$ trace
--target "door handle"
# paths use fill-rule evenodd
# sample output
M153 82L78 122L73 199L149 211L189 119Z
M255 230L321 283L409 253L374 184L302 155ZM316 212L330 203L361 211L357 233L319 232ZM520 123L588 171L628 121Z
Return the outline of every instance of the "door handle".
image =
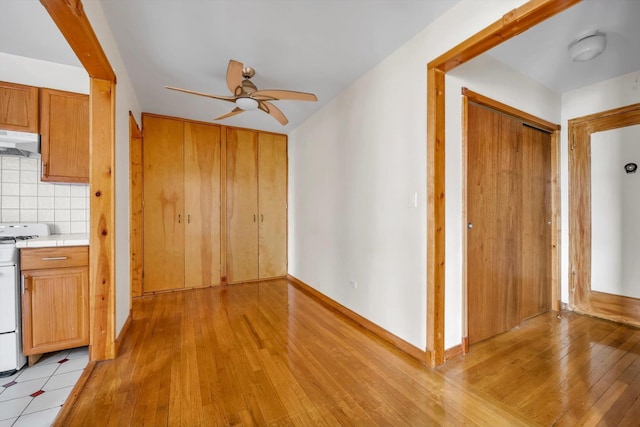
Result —
M467 225L468 230L469 229L472 229L473 227L472 221L471 223L470 221Z

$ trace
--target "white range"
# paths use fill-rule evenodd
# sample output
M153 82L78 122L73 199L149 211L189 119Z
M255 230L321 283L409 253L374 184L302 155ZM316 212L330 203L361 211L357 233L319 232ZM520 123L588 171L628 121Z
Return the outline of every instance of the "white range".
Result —
M19 255L19 250L16 246L16 242L50 235L48 224L36 223L27 223L23 224L11 223L0 223L0 377L9 376L24 366L26 359L22 352L21 321L21 297Z

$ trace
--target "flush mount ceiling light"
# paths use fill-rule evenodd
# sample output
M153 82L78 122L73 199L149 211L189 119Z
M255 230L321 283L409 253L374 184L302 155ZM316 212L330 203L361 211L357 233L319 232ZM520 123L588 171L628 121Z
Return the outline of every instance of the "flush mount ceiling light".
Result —
M245 111L249 111L257 109L259 105L258 101L252 98L248 97L240 97L235 100L235 102L236 106L241 109Z
M577 62L582 62L592 60L603 52L606 46L606 35L595 31L594 32L590 32L581 36L569 46L569 51L572 61Z

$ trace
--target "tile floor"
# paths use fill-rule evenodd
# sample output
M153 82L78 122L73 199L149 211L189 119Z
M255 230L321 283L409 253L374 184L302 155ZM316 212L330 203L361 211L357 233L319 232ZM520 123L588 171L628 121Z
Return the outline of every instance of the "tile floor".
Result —
M66 350L46 355L33 366L24 368L12 376L0 378L0 427L19 427L23 426L34 427L49 427L53 422L61 407L81 375L88 362L88 347L83 347L70 350Z

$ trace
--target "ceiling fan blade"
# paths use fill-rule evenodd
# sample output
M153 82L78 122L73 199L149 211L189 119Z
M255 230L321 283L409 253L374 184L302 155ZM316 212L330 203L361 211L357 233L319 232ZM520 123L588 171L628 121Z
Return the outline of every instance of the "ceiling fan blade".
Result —
M259 101L259 109L271 115L284 126L288 123L288 120L280 110L272 104L266 101Z
M237 88L242 86L243 70L243 64L240 62L234 60L230 60L228 65L226 79L228 88L232 94L237 95L236 92Z
M223 96L208 94L200 92L184 89L167 86L165 86L166 89L197 95L226 101L231 102L235 102L235 97L227 96Z
M269 89L265 90L259 90L252 93L250 96L258 100L286 100L309 101L317 101L316 95L309 93L285 90L274 90Z
M246 110L243 110L238 107L237 107L230 111L230 112L215 118L214 120L219 120L227 118L241 113L245 111Z

